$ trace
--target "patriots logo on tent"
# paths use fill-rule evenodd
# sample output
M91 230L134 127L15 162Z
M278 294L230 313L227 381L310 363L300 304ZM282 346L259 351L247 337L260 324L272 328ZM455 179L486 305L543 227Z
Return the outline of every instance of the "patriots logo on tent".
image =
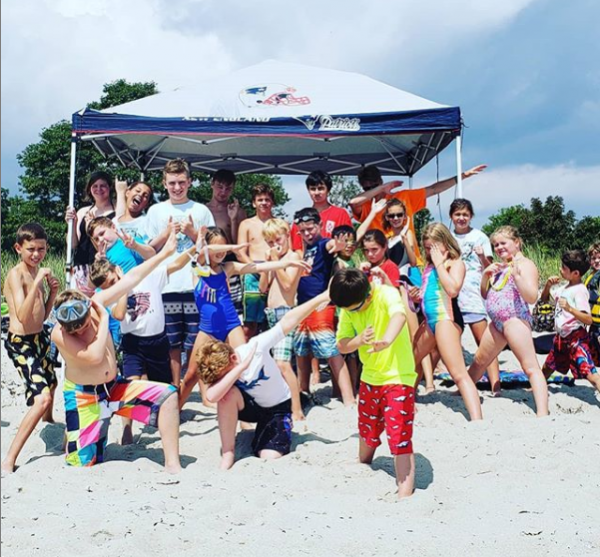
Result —
M311 104L310 98L305 95L297 95L296 88L281 84L263 84L243 89L240 93L240 100L246 107L253 108L267 108L279 106L299 106Z
M338 117L327 115L294 117L294 119L302 123L309 131L313 131L318 126L318 131L360 131L361 127L360 122L361 122L360 118Z

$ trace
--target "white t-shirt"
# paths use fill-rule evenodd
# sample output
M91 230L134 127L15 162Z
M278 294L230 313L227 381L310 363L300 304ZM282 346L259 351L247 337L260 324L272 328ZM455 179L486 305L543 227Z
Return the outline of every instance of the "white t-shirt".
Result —
M165 328L165 317L162 296L163 289L168 282L167 266L163 264L153 271L138 284L128 295L127 310L125 318L121 323L121 330L123 334L130 333L140 337L149 337L162 333Z
M276 326L250 340L247 344L236 348L236 352L241 362L245 359L254 344L258 345L252 360L249 366L236 383L237 387L251 396L260 407L271 408L291 398L290 390L282 375L279 367L271 355L269 350L285 337L281 325L277 324Z
M555 326L557 333L564 338L579 328L586 327L583 323L577 319L570 313L560 308L557 301L563 297L571 307L583 312L590 313L591 311L589 301L589 292L586 286L582 283L576 285L564 287L556 290L555 295L557 302L555 310Z
M174 222L183 222L191 216L196 230L201 226L215 226L213 215L205 205L192 201L181 204L173 205L168 200L151 206L146 217L146 232L151 241L168 227L169 220L171 216ZM191 292L194 288L190 262L184 268L171 275L163 293L180 292ZM187 236L181 233L177 237L177 251L167 260L167 264L176 259L181 253L194 245L193 241Z
M145 214L127 222L119 222L116 216L113 221L117 228L117 229L122 231L133 237L137 242L145 244L149 243L146 231L146 221L147 217Z
M458 234L453 231L452 233L458 242L461 250L461 259L465 263L466 271L465 278L459 296L458 301L459 307L462 313L472 313L485 315L486 313L484 302L481 296L480 288L483 270L483 266L479 257L474 249L477 246L482 246L484 255L488 257L492 257L492 251L489 239L481 230L473 229L465 234Z

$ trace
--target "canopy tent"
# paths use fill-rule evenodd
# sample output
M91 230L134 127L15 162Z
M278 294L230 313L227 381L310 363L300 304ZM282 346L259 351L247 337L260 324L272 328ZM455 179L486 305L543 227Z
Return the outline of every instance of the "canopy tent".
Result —
M101 111L85 109L73 115L72 126L73 133L70 192L70 205L74 199L76 145L79 140L91 141L102 154L140 172L162 169L166 161L178 157L184 158L194 170L212 172L225 167L237 173L306 174L318 169L334 174L354 175L365 165L376 165L384 175L412 176L455 139L457 139L458 193L461 194L460 147L461 117L459 108L441 105L359 74L273 61L266 61L223 77L202 81L193 86L158 94Z

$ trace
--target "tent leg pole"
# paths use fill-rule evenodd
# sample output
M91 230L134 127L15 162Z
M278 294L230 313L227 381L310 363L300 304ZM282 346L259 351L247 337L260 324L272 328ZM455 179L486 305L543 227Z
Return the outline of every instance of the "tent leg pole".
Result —
M462 144L461 137L462 136L458 135L455 140L456 146L456 154L457 176L456 178L457 182L457 198L463 198L462 175Z
M413 176L409 176L408 185L409 189L412 190L413 188Z
M76 170L77 137L75 133L72 133L71 140L70 178L69 179L69 189L68 206L74 207L75 190ZM68 222L67 238L66 271L66 284L68 285L70 281L72 261L72 243L73 221Z

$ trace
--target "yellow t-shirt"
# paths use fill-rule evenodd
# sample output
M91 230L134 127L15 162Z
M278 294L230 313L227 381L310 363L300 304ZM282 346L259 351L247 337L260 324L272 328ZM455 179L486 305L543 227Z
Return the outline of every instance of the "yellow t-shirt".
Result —
M363 366L361 380L368 384L378 386L390 384L400 384L410 386L414 386L416 379L415 365L412 346L407 324L405 324L393 343L386 349L378 353L368 354L370 346L364 345L359 348L359 356ZM372 289L372 295L371 302L366 309L355 312L351 312L341 309L336 337L338 341L347 338L353 338L360 334L370 325L374 329L375 340L381 340L386 332L391 316L397 313L407 315L398 289L383 285L374 285Z

